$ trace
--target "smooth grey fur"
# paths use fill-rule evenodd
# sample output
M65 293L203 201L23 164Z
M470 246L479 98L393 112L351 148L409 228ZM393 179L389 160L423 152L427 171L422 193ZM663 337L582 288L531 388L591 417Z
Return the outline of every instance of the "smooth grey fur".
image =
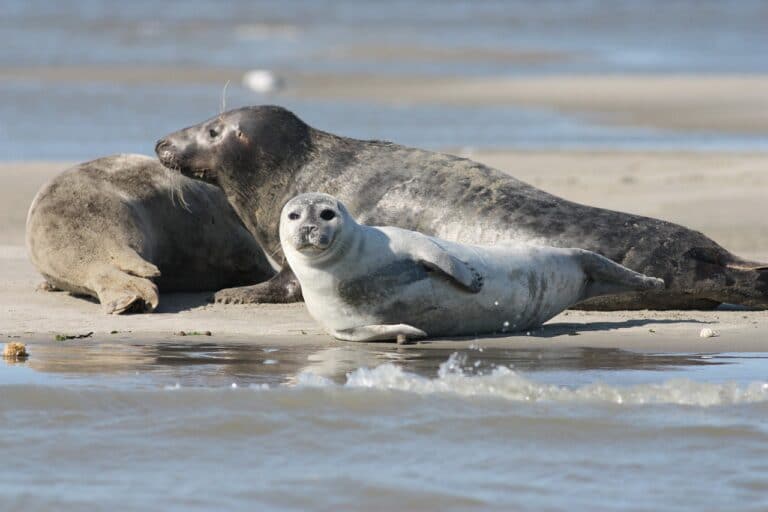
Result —
M158 286L160 291L203 291L268 279L274 272L258 244L246 229L219 189L199 181L186 178L166 169L156 159L140 155L115 155L80 164L64 171L44 185L34 199L27 218L27 246L32 261L48 282L44 289L56 289L97 297L106 313L153 311L158 305Z
M367 141L341 137L309 127L289 111L272 105L237 109L169 135L159 141L156 150L164 165L220 186L244 222L268 254L283 265L278 236L279 213L284 203L294 195L310 191L326 192L341 199L362 223L398 226L457 242L487 245L513 240L558 247L579 247L598 253L639 272L664 277L666 289L619 296L602 297L582 303L579 307L595 309L664 309L711 308L724 301L759 308L768 308L768 266L738 258L702 234L670 222L582 205L556 197L518 180L505 173L470 160L381 141ZM274 279L256 286L220 291L216 296L220 302L280 302L300 299L300 289L289 269L284 269Z
M485 247L457 244L399 228L359 225L349 214L343 204L327 194L308 193L298 196L286 204L281 215L280 236L284 253L300 282L310 314L336 338L351 341L393 340L400 336L412 337L473 335L524 330L537 326L579 301L601 295L664 288L664 281L634 272L592 252L582 250L531 246L524 244Z

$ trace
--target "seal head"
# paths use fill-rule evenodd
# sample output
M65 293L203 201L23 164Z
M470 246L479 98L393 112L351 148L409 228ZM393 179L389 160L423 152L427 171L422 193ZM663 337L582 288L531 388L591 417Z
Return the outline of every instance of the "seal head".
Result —
M348 235L354 228L356 224L344 206L334 197L326 194L318 193L306 193L295 197L286 203L281 213L280 230L280 237L284 250L289 250L313 266L336 257L348 246Z
M165 167L179 171L186 176L195 178L218 185L222 170L249 169L255 173L266 172L288 165L299 148L307 143L309 127L290 111L278 106L252 106L225 112L200 124L180 130L159 140L154 150ZM225 172L231 176L235 173Z

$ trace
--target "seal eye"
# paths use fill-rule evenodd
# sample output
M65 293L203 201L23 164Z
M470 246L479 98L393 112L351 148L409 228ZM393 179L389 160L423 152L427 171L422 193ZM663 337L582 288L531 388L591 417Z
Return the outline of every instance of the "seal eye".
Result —
M219 135L215 128L211 128L210 130L209 128L209 134L210 138L214 138Z
M291 220L295 220L299 219L300 215L298 214L300 213L292 212L290 214L289 212L288 218Z
M321 211L320 218L326 221L328 221L332 220L336 216L335 212L329 209L328 209Z

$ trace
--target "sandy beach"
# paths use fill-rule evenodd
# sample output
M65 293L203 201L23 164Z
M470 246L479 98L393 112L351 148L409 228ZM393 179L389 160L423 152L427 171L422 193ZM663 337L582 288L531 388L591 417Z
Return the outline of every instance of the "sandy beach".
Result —
M768 205L761 196L768 183L764 170L768 167L768 154L644 152L547 152L479 151L462 154L506 171L541 188L575 201L669 219L706 233L737 254L768 262ZM22 162L0 164L0 260L0 279L5 285L0 292L0 333L3 337L16 336L29 341L51 341L56 334L96 333L95 340L148 338L179 341L178 331L195 332L212 331L213 340L282 344L334 344L307 315L303 304L241 306L208 304L207 294L164 294L158 312L149 315L105 316L95 302L59 293L36 292L34 287L42 280L27 258L24 243L24 224L27 208L40 185L69 164ZM551 320L544 329L512 336L454 340L437 340L423 345L437 347L470 345L529 347L615 347L629 350L659 352L695 352L768 351L768 313L733 310L705 312L627 312L605 313L568 311ZM720 337L703 339L698 334L704 326L720 331Z

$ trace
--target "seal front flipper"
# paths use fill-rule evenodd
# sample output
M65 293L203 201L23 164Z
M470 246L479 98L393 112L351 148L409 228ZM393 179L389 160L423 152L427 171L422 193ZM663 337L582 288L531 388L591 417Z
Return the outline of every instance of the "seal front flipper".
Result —
M158 287L153 282L145 278L134 276L112 267L107 267L95 275L89 287L95 291L105 313L110 314L119 314L136 312L141 313L154 311L159 303Z
M457 284L464 288L471 293L477 293L482 289L484 280L483 276L470 265L451 254L444 248L435 241L425 237L424 242L419 244L413 255L418 262L431 270L439 272L452 280Z
M410 338L423 338L427 337L427 333L422 330L406 324L392 324L388 325L370 325L346 329L331 331L331 335L340 340L347 341L356 341L360 342L371 341L380 341L397 340L398 336L404 336Z
M215 303L232 304L286 303L298 302L302 301L301 287L298 280L288 265L286 264L279 273L267 281L255 285L224 289L213 294Z
M121 270L131 275L148 278L160 277L161 273L157 266L144 259L132 249L125 248L118 251L112 258L112 263Z

